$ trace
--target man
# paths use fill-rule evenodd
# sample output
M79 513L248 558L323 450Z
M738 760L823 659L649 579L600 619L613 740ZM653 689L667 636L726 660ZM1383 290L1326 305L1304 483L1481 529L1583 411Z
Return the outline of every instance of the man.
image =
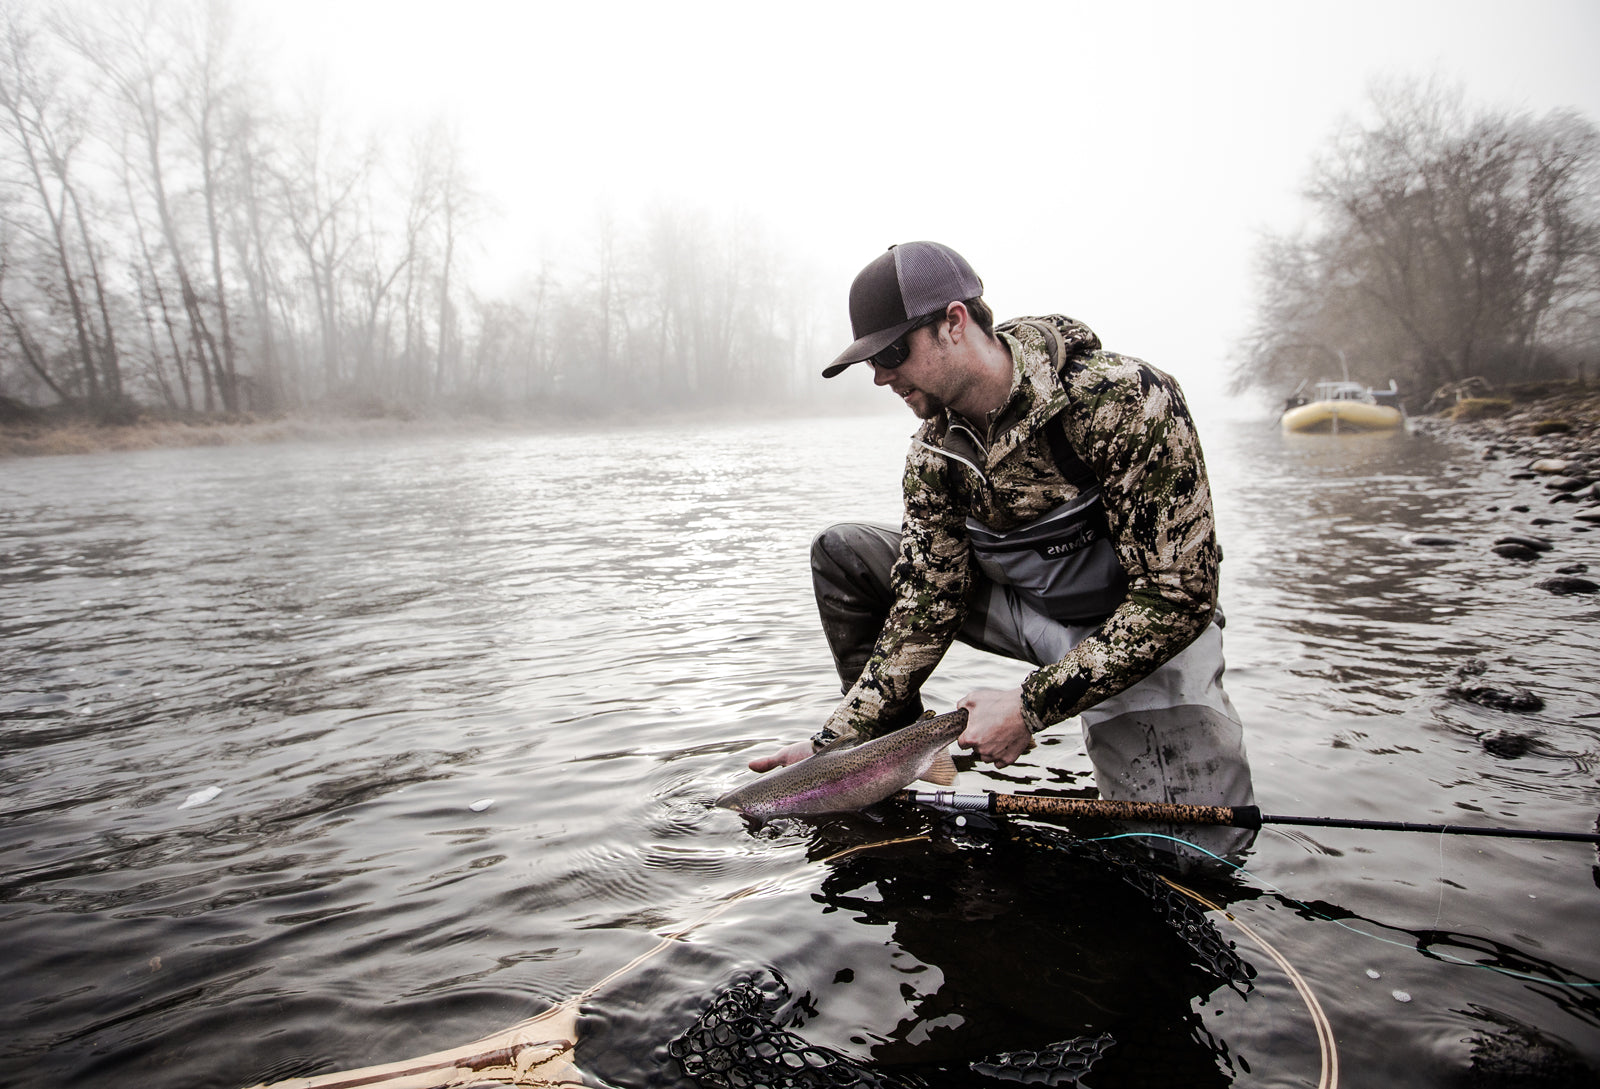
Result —
M1105 351L1089 328L1066 317L1021 318L994 327L977 275L958 253L934 242L913 242L889 248L854 279L849 298L854 341L823 373L830 378L861 361L923 420L905 464L903 527L835 525L813 541L812 562L819 612L847 694L817 736L749 763L756 772L798 761L837 736L871 737L906 724L921 712L920 688L955 638L1039 666L1014 690L975 690L959 701L970 717L958 744L1003 769L1032 748L1034 733L1078 715L1101 796L1117 799L1203 804L1252 805L1253 794L1240 723L1221 685L1223 666L1217 596L1220 555L1201 450L1181 391L1170 377L1138 360ZM1161 829L1221 853L1242 848L1250 835L1234 829Z

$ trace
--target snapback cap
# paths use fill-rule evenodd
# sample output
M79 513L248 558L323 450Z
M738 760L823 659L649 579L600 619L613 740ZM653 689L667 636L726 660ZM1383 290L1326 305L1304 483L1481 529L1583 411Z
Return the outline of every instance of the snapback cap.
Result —
M856 362L866 360L897 340L921 318L944 308L951 302L982 296L982 282L964 258L948 247L935 242L917 241L893 246L869 263L853 281L848 299L854 342L822 371L824 378L832 378Z

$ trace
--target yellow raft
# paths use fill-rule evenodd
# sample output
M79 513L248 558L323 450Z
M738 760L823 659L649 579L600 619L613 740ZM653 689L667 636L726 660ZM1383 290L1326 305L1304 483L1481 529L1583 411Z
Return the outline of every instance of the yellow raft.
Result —
M1282 430L1289 433L1328 433L1384 431L1398 429L1404 425L1404 414L1397 405L1380 403L1379 396L1395 396L1396 390L1392 382L1389 390L1378 393L1358 383L1346 381L1324 381L1315 384L1316 395L1313 399L1291 398L1280 419Z

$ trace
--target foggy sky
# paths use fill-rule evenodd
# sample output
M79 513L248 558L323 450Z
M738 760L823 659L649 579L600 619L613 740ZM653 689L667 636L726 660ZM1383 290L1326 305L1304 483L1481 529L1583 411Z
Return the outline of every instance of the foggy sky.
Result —
M1347 3L914 4L578 3L397 0L243 0L277 57L273 74L285 90L320 83L350 116L399 131L440 115L459 126L468 170L494 201L475 266L483 283L508 283L546 252L565 260L605 206L623 220L654 201L708 209L762 224L839 298L840 346L847 340L844 298L853 272L891 242L932 237L957 247L976 265L999 316L1062 310L1091 324L1110 348L1141 356L1177 375L1197 401L1222 384L1230 351L1250 319L1253 250L1262 229L1283 230L1299 222L1298 189L1341 118L1360 114L1372 79L1402 76L1461 85L1470 104L1535 111L1570 105L1600 121L1600 5L1588 0L1384 0Z

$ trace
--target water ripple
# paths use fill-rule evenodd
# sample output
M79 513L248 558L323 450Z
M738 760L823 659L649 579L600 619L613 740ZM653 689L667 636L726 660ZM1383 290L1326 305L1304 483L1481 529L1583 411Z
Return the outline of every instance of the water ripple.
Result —
M805 553L812 533L839 519L899 520L897 486L909 420L765 421L719 427L164 451L8 463L0 483L0 910L13 1000L0 1018L0 1082L241 1085L272 1071L324 1071L454 1045L581 992L678 929L730 908L593 1005L591 1031L634 1031L653 1047L731 971L780 965L819 1008L809 1028L840 1045L947 1031L958 1005L975 1024L1016 1026L1013 978L987 932L929 911L917 854L855 887L856 864L807 861L935 826L902 811L756 830L706 801L746 777L751 754L813 732L839 691L815 617ZM1600 748L1593 603L1538 592L1539 571L1488 554L1495 535L1533 528L1523 481L1429 437L1310 443L1241 428L1207 433L1223 543L1230 691L1244 716L1263 809L1386 819L1462 818L1580 827L1593 823ZM1510 847L1277 832L1262 836L1251 865L1269 879L1377 916L1494 934L1508 911L1542 959L1595 975L1588 871ZM1171 1025L1188 1023L1194 994L1151 998L1152 972L1123 981L1105 958L1094 1005L1030 1010L1063 1040L1114 1006L1153 1029L1127 1052L1135 1080L1176 1084L1216 1074L1171 1058ZM1408 960L1406 988L1445 1009L1488 1003L1581 1040L1596 1028L1584 1009ZM963 759L962 789L1090 791L1093 779L1073 728L1052 729L1032 758L1000 773ZM1353 955L1345 931L1273 931L1330 992L1343 1023L1407 1025L1412 1014L1328 978ZM1467 707L1444 693L1469 656L1547 700L1534 717ZM929 684L929 699L945 706L973 687L1016 685L1027 670L956 647ZM1248 1009L1208 1023L1257 1058L1295 1053L1296 1026ZM640 1038L601 1044L627 1085L655 1078ZM1600 568L1600 535L1562 534L1560 558ZM1038 917L1023 919L1052 942L1089 918ZM1353 1070L1394 1069L1357 1047ZM1449 548L1415 544L1417 534L1454 537ZM891 980L915 979L913 999L898 997ZM984 912L1011 910L983 891ZM1274 1067L1260 1085L1297 1078Z

